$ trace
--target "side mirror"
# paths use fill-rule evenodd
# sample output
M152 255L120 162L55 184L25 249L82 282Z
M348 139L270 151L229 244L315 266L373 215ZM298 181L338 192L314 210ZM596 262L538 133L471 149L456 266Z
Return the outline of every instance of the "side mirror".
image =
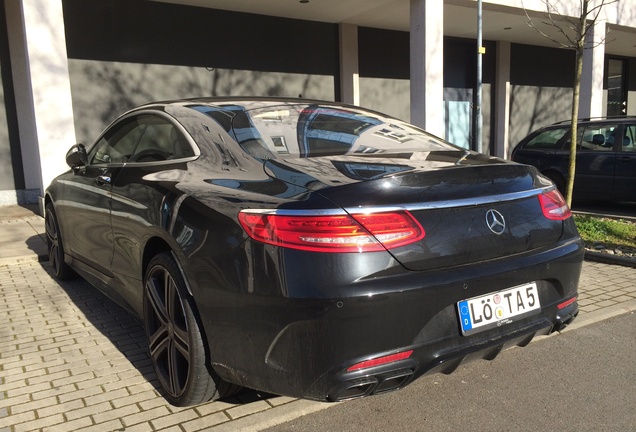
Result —
M88 161L86 150L84 145L80 143L72 146L69 150L66 155L66 162L68 166L74 169L86 165Z

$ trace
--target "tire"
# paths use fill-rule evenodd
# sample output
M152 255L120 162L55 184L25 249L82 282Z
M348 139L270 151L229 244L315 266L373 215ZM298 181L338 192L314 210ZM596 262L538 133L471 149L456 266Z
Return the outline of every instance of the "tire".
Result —
M74 278L76 274L72 269L65 261L64 256L65 258L64 246L60 232L56 214L54 210L53 205L50 203L46 205L45 212L45 230L49 257L49 261L53 270L55 277L60 280L66 280Z
M169 403L178 406L190 406L227 396L239 387L224 382L212 371L208 370L204 339L195 315L193 302L187 291L184 279L171 253L163 253L154 257L149 264L144 280L144 294L143 315L149 352L163 395Z

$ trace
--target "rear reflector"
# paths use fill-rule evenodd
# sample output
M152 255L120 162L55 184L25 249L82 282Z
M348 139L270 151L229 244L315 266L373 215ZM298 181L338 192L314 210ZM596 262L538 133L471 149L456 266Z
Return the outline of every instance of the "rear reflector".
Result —
M346 370L349 372L369 368L402 360L409 358L413 352L413 350L376 358L358 363L351 366Z
M542 210L545 217L552 220L565 220L571 216L571 211L563 197L557 189L552 190L538 195Z
M578 298L574 297L564 302L557 305L557 307L560 311L561 310L570 305L574 303L577 299Z
M250 237L258 241L274 245L302 250L324 252L360 252L381 251L406 245L422 239L425 234L424 230L408 211L347 215L310 215L294 216L245 211L239 212L239 221Z

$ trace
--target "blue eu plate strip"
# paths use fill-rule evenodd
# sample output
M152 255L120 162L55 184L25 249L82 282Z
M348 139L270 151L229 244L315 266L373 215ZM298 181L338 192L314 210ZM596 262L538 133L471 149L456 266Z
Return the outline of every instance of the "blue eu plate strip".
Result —
M465 333L466 332L472 329L472 323L469 310L468 303L467 301L460 301L458 305L462 329Z

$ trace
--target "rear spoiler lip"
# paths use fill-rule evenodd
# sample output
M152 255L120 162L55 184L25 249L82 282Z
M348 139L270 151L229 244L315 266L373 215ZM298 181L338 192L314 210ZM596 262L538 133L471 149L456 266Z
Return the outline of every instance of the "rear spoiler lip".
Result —
M351 214L375 212L383 212L404 210L411 211L416 211L436 209L476 206L518 200L540 195L545 192L555 189L555 186L548 186L524 191L520 191L494 195L488 195L476 197L437 201L421 202L396 206L379 206L348 208L344 209Z
M540 195L545 192L555 189L555 186L551 185L545 187L494 195L490 195L450 200L422 202L400 205L347 207L343 208L321 209L249 209L249 211L256 213L272 214L293 216L312 215L333 215L356 214L365 214L382 212L403 211L415 211L485 205L518 200Z

